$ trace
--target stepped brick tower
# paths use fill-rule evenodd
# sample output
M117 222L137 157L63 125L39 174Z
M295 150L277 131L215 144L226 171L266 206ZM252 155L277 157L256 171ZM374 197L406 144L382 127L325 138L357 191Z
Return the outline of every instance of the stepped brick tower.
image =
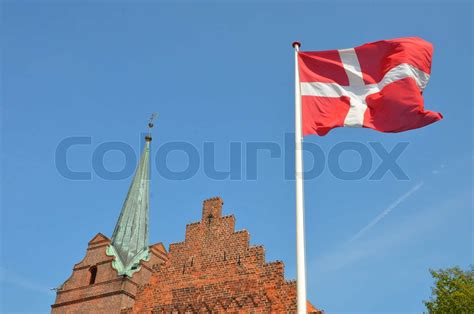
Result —
M235 231L235 216L222 216L223 200L217 197L204 201L201 221L186 225L185 242L170 244L168 253L161 242L150 246L148 240L149 172L150 146L151 138L149 134L140 160L111 239L99 233L89 241L85 256L82 261L74 265L72 275L58 288L55 302L52 306L52 314L71 313L171 313L175 314L194 313L296 313L296 282L284 280L284 264L280 261L266 263L263 246L249 246L249 235L247 231ZM307 313L321 313L308 302Z
M146 138L144 150L111 239L99 233L89 242L86 254L82 261L75 265L71 276L58 288L55 302L52 306L52 313L119 313L121 309L133 306L138 287L148 282L154 268L166 261L168 253L160 242L149 247L148 242L149 170L150 148L151 137L149 134Z
M72 274L60 288L58 288L55 302L52 306L52 313L120 313L121 309L133 306L137 291L139 286L148 282L150 277L153 272L153 268L162 263L167 259L166 251L163 245L159 243L149 247L149 261L141 261L139 267L140 269L130 277L126 275L119 275L113 267L114 258L106 255L106 249L111 243L110 239L99 233L90 241L84 259L74 266Z

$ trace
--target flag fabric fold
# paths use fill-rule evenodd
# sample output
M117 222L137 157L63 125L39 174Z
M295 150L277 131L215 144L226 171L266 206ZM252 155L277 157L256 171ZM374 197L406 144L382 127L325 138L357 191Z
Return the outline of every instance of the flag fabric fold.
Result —
M430 78L433 47L430 43L419 38L411 37L379 41L348 49L298 53L298 59L302 108L302 127L303 135L315 134L323 136L332 129L338 127L361 127L374 129L383 132L400 132L425 126L442 119L442 115L436 112L425 110L422 93Z

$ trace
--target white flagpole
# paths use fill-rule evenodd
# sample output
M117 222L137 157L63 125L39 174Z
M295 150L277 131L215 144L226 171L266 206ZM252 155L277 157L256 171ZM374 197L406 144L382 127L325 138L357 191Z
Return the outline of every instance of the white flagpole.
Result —
M295 171L296 193L296 229L297 251L297 314L307 314L306 299L306 278L305 255L305 242L304 219L304 180L302 150L302 120L301 97L299 73L298 60L298 54L301 44L295 41L292 45L295 50L295 135Z

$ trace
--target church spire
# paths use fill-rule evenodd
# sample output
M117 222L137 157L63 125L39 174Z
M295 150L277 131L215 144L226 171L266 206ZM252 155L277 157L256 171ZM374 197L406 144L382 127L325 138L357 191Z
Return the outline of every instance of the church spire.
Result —
M153 114L148 124L148 133L145 139L145 146L143 151L133 179L112 236L111 244L106 251L107 255L116 257L112 265L117 271L119 275L126 275L131 277L134 272L139 270L139 266L140 260L149 260L148 223L149 199L149 185L150 173L149 162L150 156L151 130L156 114Z

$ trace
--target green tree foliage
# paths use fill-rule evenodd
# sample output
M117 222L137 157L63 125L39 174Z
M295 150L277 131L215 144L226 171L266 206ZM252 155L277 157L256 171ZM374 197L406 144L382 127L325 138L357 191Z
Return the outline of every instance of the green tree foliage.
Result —
M435 285L432 289L432 295L429 301L423 301L430 314L474 314L474 265L471 265L467 271L464 271L458 267L436 270L429 270L435 281Z

